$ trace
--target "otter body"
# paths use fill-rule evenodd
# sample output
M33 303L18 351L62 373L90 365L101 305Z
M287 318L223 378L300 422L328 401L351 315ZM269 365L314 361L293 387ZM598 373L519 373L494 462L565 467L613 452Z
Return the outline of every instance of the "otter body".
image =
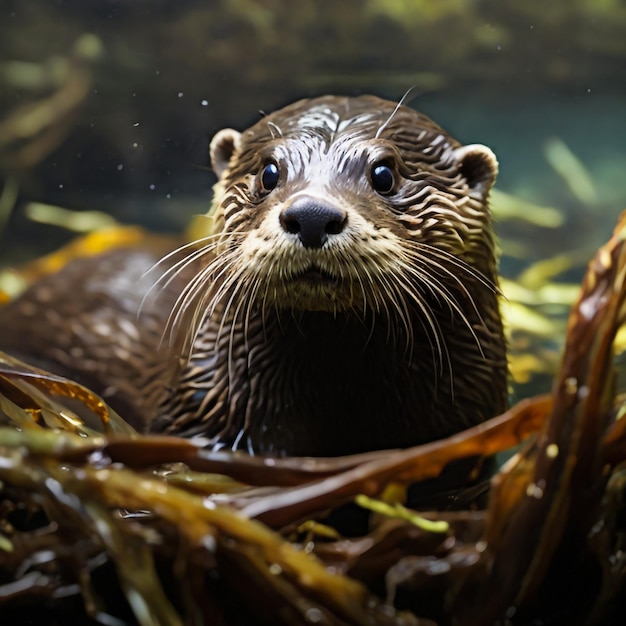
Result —
M214 446L246 450L252 453L326 456L413 445L446 436L503 412L507 402L506 351L498 305L496 262L487 198L498 169L494 155L482 145L461 146L432 121L409 108L369 96L350 98L328 96L296 103L265 117L242 134L229 129L218 132L211 145L212 165L219 178L210 215L214 229L205 237L157 264L165 274L157 283L138 279L159 255L119 250L105 258L79 261L34 286L0 312L4 349L85 381L115 407L120 407L147 431L209 436ZM65 288L74 295L42 323L42 305L48 308ZM144 302L141 316L133 315L150 285L158 296ZM112 272L125 271L126 280L112 279ZM102 317L110 321L110 334L103 333Z

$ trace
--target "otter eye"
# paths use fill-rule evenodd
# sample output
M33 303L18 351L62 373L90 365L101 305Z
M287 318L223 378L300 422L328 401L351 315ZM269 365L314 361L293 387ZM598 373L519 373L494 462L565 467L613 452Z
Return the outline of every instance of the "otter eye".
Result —
M371 171L371 182L373 187L377 192L383 194L388 193L394 188L394 176L390 167L383 163L373 164Z
M263 187L265 191L270 191L274 189L278 183L279 179L279 172L278 168L276 164L270 161L264 168L261 177L261 182Z

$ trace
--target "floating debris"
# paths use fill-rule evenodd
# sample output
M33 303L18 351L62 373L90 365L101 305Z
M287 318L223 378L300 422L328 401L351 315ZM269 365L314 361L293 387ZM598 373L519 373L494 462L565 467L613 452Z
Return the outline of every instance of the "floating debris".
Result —
M58 206L37 202L32 202L27 204L24 210L26 216L31 220L40 223L57 226L76 233L85 233L115 227L118 222L110 215L100 211L74 211Z
M529 223L544 228L556 228L562 225L564 221L564 214L556 208L538 205L498 189L499 188L495 188L490 191L492 211L497 220L517 220Z
M103 47L99 37L88 33L80 36L76 41L72 50L66 59L55 59L41 65L39 73L32 67L28 74L31 82L37 78L44 84L53 83L57 88L46 97L30 101L18 106L0 121L0 162L10 173L31 168L41 161L61 143L68 133L79 110L86 100L92 85L93 65L102 55ZM17 79L16 69L23 69L22 65L4 65L4 76L10 82Z
M592 206L597 203L598 196L597 191L593 182L593 178L586 167L582 162L572 151L563 140L556 138L552 138L545 143L544 154L546 159L551 166L564 180L575 197L582 203L588 206Z

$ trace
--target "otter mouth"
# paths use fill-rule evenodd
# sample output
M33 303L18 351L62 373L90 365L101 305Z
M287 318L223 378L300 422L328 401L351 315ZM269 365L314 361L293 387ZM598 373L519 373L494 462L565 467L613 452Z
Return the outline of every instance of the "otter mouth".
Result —
M284 280L277 281L271 291L271 296L279 308L304 311L336 311L351 308L353 301L352 289L340 275L327 271L316 265L308 265L305 269L295 272Z
M314 265L312 265L304 271L299 273L294 276L294 281L304 283L310 285L315 285L332 286L330 287L338 286L339 280L336 276Z

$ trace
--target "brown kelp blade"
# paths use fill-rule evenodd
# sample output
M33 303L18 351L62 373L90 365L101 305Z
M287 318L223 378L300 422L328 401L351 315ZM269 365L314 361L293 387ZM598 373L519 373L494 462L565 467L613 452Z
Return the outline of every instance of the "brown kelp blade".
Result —
M98 398L73 382L38 371L7 357L3 363L0 390L13 409L7 416L19 429L0 428L0 447L4 461L0 470L5 508L11 520L21 508L43 511L52 522L37 527L8 525L0 553L0 607L21 607L21 599L54 597L72 590L87 603L93 617L106 610L115 613L121 611L97 581L103 560L115 567L108 579L124 594L137 621L143 624L175 623L200 610L207 620L224 613L221 597L209 582L217 572L234 593L244 579L258 614L273 623L296 623L322 615L327 624L417 624L413 615L396 611L336 564L328 566L250 517L256 516L278 527L335 507L361 493L379 494L391 480L409 482L433 475L450 460L510 446L540 426L547 400L526 401L501 418L447 441L406 451L371 453L338 459L265 459L205 450L199 442L157 436L99 435L68 414L62 402L71 397L97 412L107 409ZM164 590L154 560L180 568L180 562L199 588L193 592L182 585ZM375 551L367 551L351 565L358 577L379 579L385 575ZM199 486L190 469L208 478L215 471L239 481L231 484L209 479ZM392 545L406 532L402 529L390 535L380 534L381 546ZM447 537L424 532L421 536L433 549ZM55 565L34 558L44 548ZM183 609L172 605L172 597L185 597ZM41 419L42 406L57 419ZM154 475L149 470L165 465L166 470ZM285 618L280 622L275 615L280 606ZM130 516L119 511L139 512ZM180 479L169 484L175 474Z
M131 435L136 432L95 394L83 386L70 380L28 365L0 351L0 423L10 420L18 426L26 428L36 424L53 428L58 428L86 436L94 434L98 431Z
M561 370L554 383L552 414L535 441L495 478L491 493L481 561L470 574L475 581L480 578L480 593L476 593L476 586L470 584L471 594L458 593L456 610L465 614L464 624L488 624L508 610L511 615L531 599L543 581L557 548L563 549L562 541L567 531L568 541L583 543L598 510L609 474L605 467L605 435L613 416L611 410L614 400L613 341L622 320L626 297L626 214L623 214L610 241L600 249L589 265L583 282L581 294L570 315L566 344Z
M282 623L298 623L308 616L324 616L327 623L368 624L417 624L411 614L395 612L392 606L374 596L352 576L340 573L346 568L366 580L383 578L391 564L376 557L376 550L366 550L351 566L339 567L336 562L328 567L252 519L254 515L279 527L352 500L357 493L379 494L391 481L409 482L433 475L450 460L509 447L538 428L549 404L549 398L525 401L500 418L448 441L403 451L371 453L338 459L265 459L205 450L199 443L168 437L98 436L71 421L54 423L68 432L61 434L42 422L24 399L39 407L43 400L22 387L25 414L16 420L20 430L0 429L0 448L5 458L0 474L14 507L40 505L54 524L35 529L15 529L5 537L7 562L0 557L0 574L12 571L17 580L0 588L0 605L13 606L23 596L53 597L81 579L80 594L98 606L109 607L111 600L95 582L99 574L93 564L104 557L115 566L116 583L123 591L139 623L175 623L202 604L207 616L222 613L220 597L213 597L207 608L197 595L186 599L190 606L179 611L171 605L171 593L165 593L153 561L179 563L183 553L195 555L185 566L205 597L215 571L235 588L245 578L251 597L259 597L257 611L271 621L279 607L290 606ZM11 382L36 379L37 389L61 398L77 396L92 405L95 399L69 381L42 374L10 359L4 373ZM440 543L469 525L482 529L482 515L471 514L469 519L450 519L451 533L439 535L421 531L419 544L425 543L441 553ZM43 544L61 569L42 586L36 562L22 570L19 563L29 563ZM207 482L200 488L188 469L171 470L170 463L181 464L200 473L218 472L238 479L239 483ZM408 531L403 526L398 532L378 534L377 545L393 547ZM138 511L142 526L118 511ZM154 541L156 536L173 537L174 553L169 542ZM169 469L154 475L148 470L163 464ZM159 618L145 607L158 607ZM246 484L263 486L265 490L246 488ZM72 576L70 562L80 567ZM177 472L181 480L167 484ZM33 420L30 428L23 428L28 418ZM188 592L182 587L174 595Z
M580 299L572 311L563 365L552 394L521 401L507 413L448 439L405 450L384 451L331 459L268 459L207 449L207 441L137 435L95 395L77 383L40 371L7 356L0 360L0 459L0 613L12 617L45 606L57 611L55 619L69 623L79 614L105 623L174 624L181 623L330 624L433 624L427 618L445 623L484 624L532 609L538 586L550 585L549 570L560 552L586 548L590 525L600 519L608 526L617 513L602 500L611 468L626 459L626 432L613 396L612 340L624 314L625 222L622 218L614 236L590 265ZM367 533L345 538L299 522L337 511L360 494L384 500L378 510L394 509L389 495L397 488L435 477L447 464L462 459L486 457L524 441L528 442L494 479L487 510L425 511L422 518L443 523L438 530L414 523L411 516L376 514ZM602 597L609 603L620 588L620 578ZM48 608L35 616L50 617Z

